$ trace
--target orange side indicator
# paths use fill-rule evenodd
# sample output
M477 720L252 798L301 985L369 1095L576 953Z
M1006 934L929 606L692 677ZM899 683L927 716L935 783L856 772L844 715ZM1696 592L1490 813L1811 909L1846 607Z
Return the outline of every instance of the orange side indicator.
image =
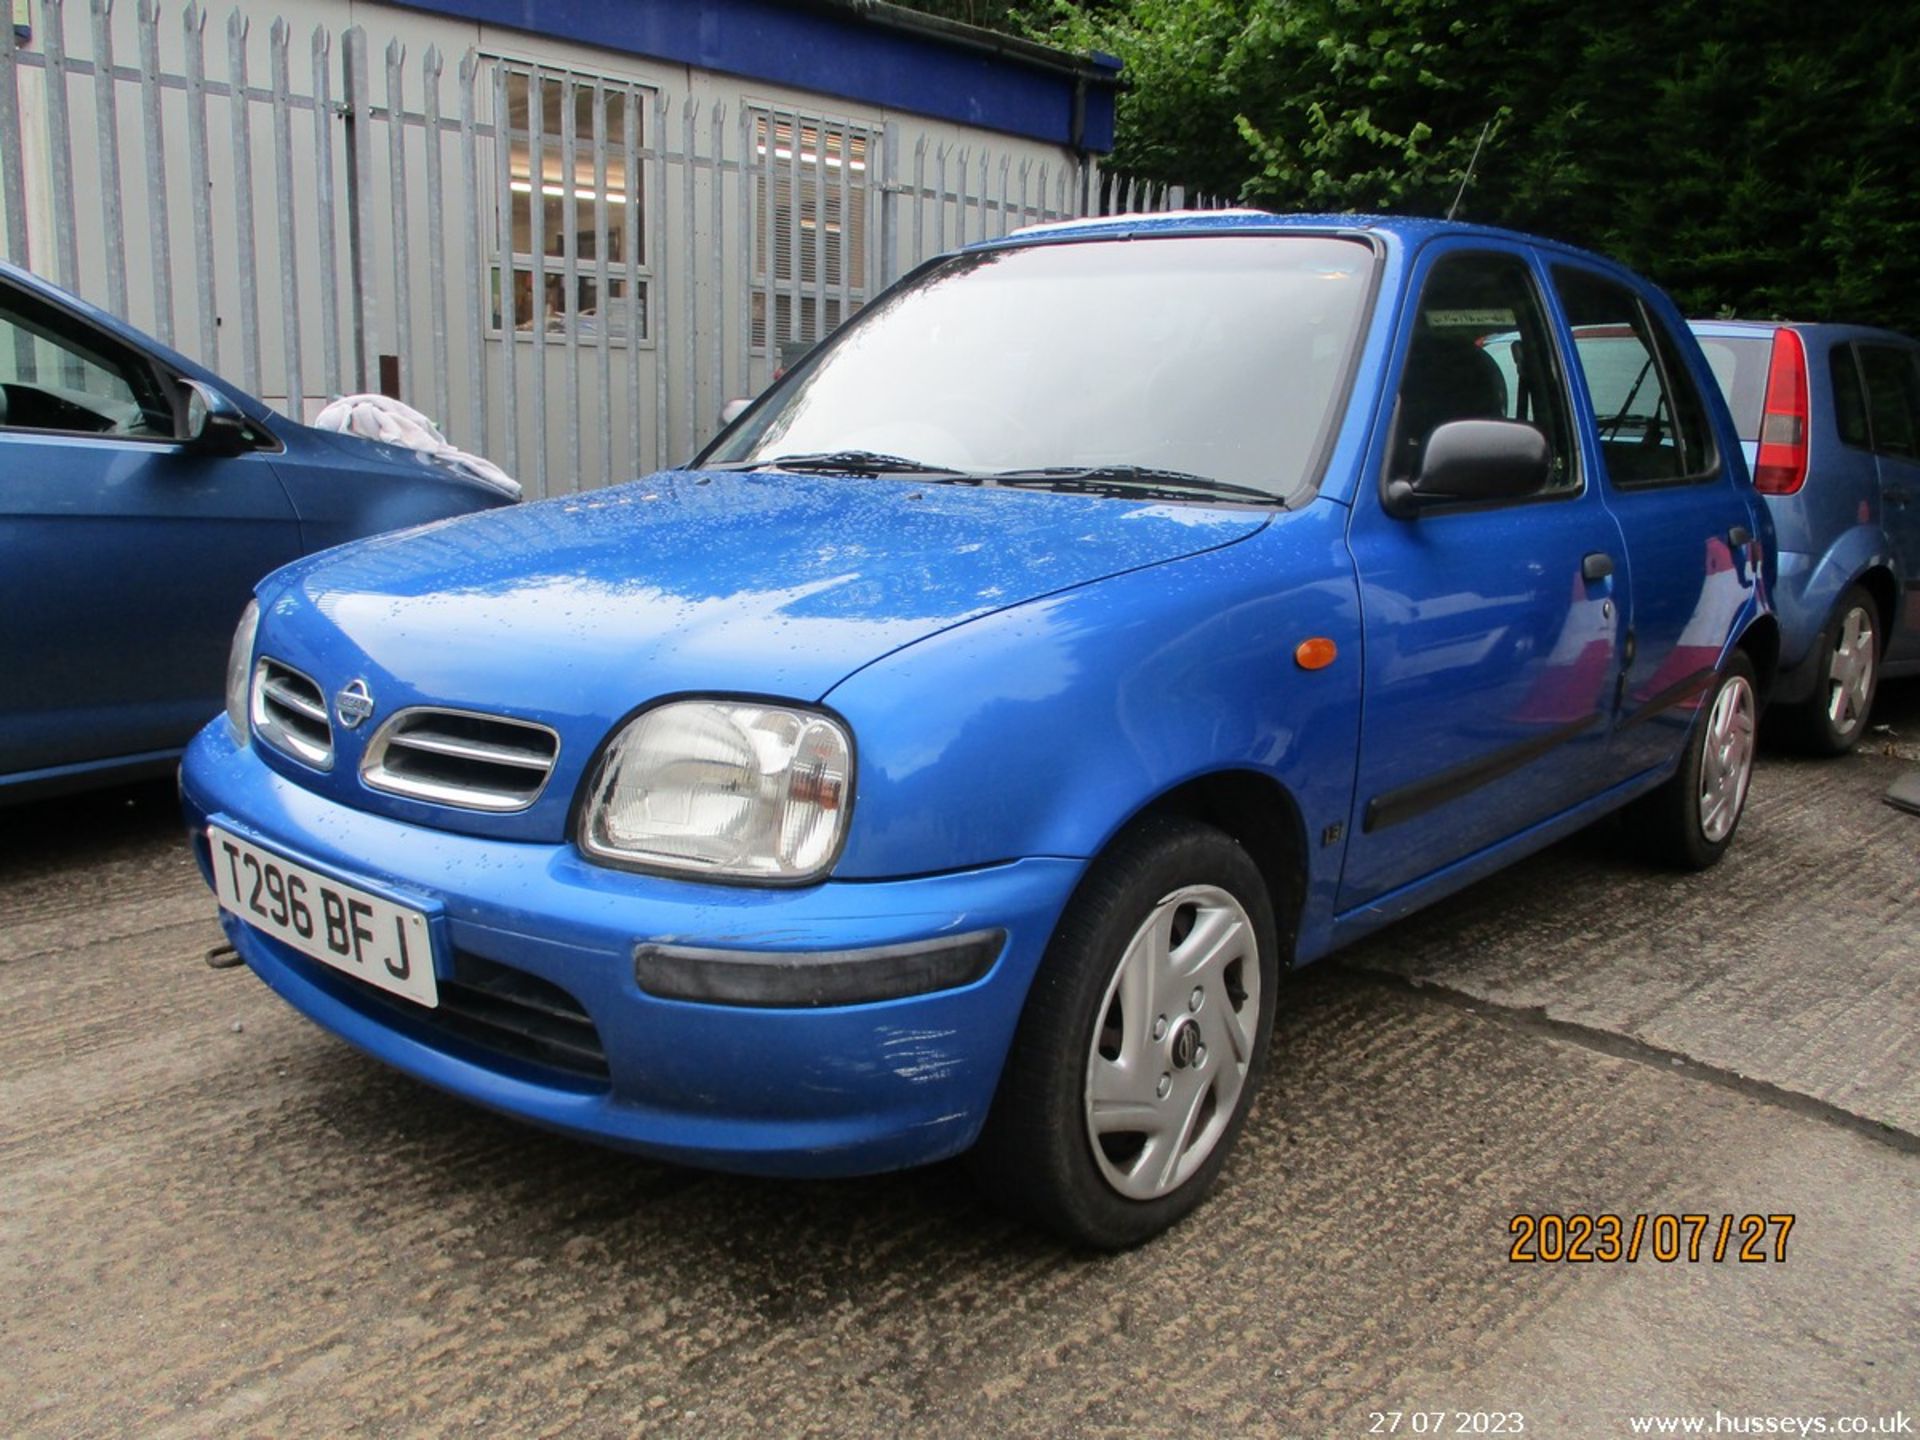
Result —
M1299 643L1294 653L1297 665L1306 670L1318 670L1329 666L1337 657L1337 647L1331 639L1324 637L1313 637Z

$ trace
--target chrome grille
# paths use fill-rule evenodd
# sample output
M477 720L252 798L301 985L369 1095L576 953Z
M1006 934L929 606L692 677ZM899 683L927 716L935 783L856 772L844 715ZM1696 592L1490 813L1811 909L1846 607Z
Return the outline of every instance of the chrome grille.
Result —
M263 656L257 661L251 695L251 719L255 732L268 744L299 761L322 771L332 768L333 742L325 699L318 685L308 676L279 661Z
M371 788L443 805L499 813L525 809L537 800L551 773L559 752L559 738L553 730L538 724L465 711L419 707L401 710L382 727L365 753L361 769L362 780Z

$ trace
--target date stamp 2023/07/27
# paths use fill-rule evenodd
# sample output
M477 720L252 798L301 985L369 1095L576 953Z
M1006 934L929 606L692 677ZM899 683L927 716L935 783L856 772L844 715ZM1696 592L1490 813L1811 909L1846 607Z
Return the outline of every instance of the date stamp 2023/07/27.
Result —
M1735 1261L1741 1263L1786 1263L1788 1237L1796 1217L1791 1213L1750 1214L1658 1213L1619 1214L1574 1212L1513 1215L1509 1223L1509 1260L1516 1263L1611 1263L1650 1260L1665 1264Z

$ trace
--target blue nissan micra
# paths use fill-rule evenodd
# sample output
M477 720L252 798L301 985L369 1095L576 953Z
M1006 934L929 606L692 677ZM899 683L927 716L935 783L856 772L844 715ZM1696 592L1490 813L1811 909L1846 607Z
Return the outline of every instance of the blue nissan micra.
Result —
M1157 1233L1201 1200L1245 1120L1268 1048L1280 975L1628 804L1647 848L1685 866L1711 865L1733 838L1750 781L1755 718L1777 658L1770 526L1699 347L1661 294L1603 259L1505 232L1421 221L1228 213L1106 219L1026 232L926 264L882 296L745 413L694 464L618 487L356 544L286 566L262 582L233 642L226 713L196 737L182 771L190 831L233 945L288 1002L373 1056L475 1102L579 1137L701 1166L808 1177L878 1171L968 1152L990 1195L1081 1243L1120 1247ZM1619 327L1638 343L1629 404L1596 408L1575 333Z

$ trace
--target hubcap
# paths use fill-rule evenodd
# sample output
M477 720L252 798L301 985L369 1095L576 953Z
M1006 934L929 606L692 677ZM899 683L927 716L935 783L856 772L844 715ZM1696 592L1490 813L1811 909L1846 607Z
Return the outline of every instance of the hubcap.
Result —
M1733 675L1719 691L1708 719L1699 778L1700 824L1705 840L1716 844L1731 833L1739 817L1748 787L1754 750L1756 707L1752 687L1743 675Z
M1087 1059L1084 1106L1089 1143L1101 1174L1116 1191L1132 1199L1150 1200L1172 1192L1194 1174L1212 1153L1238 1109L1257 1036L1260 977L1255 932L1246 911L1230 893L1213 886L1188 886L1163 898L1127 944L1107 988Z
M1864 722L1871 700L1875 666L1875 636L1872 619L1862 608L1848 610L1837 633L1828 674L1827 715L1836 732L1843 737L1848 736Z

